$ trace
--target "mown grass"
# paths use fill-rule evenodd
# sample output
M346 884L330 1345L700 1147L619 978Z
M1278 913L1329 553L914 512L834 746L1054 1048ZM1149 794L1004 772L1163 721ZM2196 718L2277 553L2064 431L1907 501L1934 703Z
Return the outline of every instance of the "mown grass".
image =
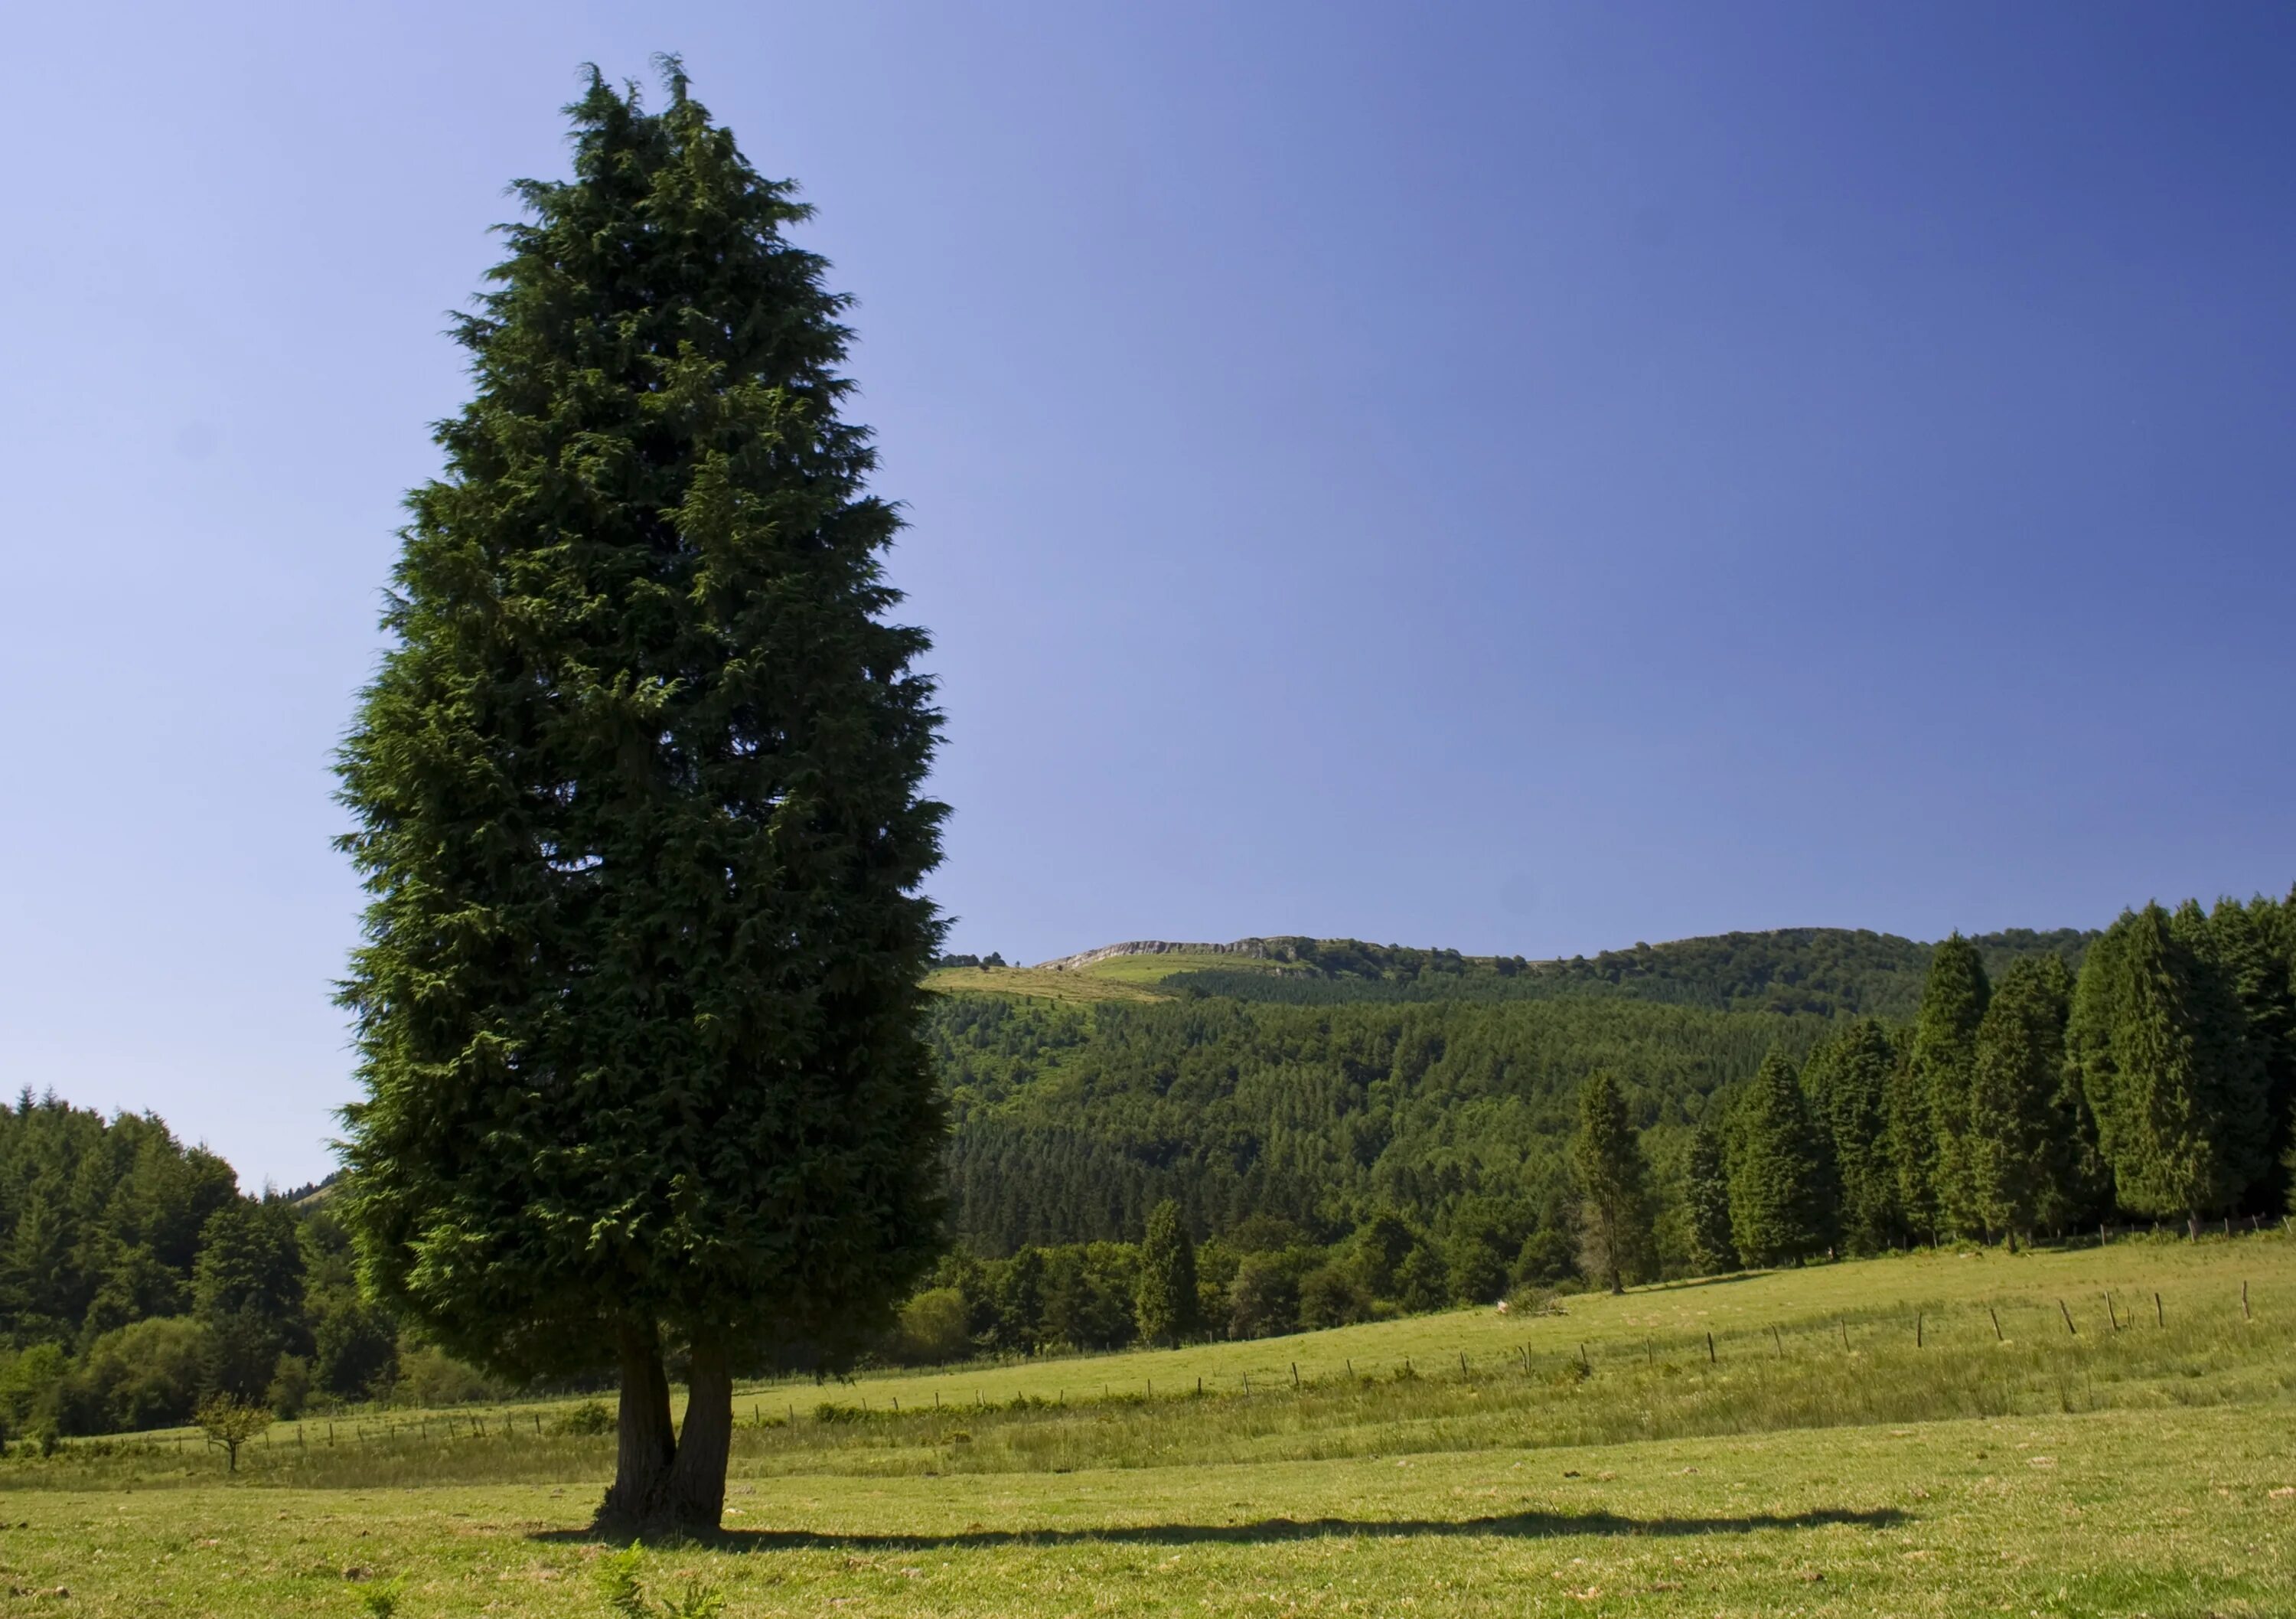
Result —
M2296 1474L2284 1426L2226 1409L1991 1419L1540 1451L1505 1449L1403 1457L944 1479L822 1477L737 1482L724 1541L645 1553L645 1582L665 1594L693 1582L723 1593L729 1615L1323 1613L1710 1615L2282 1615L2296 1610ZM15 1498L0 1548L0 1577L27 1613L357 1615L368 1591L397 1580L398 1615L606 1614L594 1578L602 1549L581 1533L595 1490L538 1484L403 1491L229 1490L45 1493Z
M2296 1241L2273 1235L2201 1244L2134 1242L2065 1253L1920 1256L1564 1301L1568 1313L1523 1320L1473 1311L1263 1342L744 1391L726 1542L652 1555L661 1590L694 1577L725 1589L732 1613L1325 1611L1720 1613L2296 1614ZM376 1577L406 1576L401 1614L604 1612L582 1580L595 1549L577 1536L612 1465L610 1439L554 1436L543 1407L438 1418L397 1418L393 1432L278 1428L227 1483L219 1459L191 1447L86 1447L1 1466L0 1541L0 1591L71 1588L74 1612L355 1613Z

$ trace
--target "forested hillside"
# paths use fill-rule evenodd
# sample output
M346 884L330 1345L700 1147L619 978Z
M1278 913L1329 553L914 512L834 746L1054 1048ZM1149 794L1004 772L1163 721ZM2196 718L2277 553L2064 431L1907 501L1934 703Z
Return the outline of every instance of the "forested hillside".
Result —
M1160 1004L1062 1005L992 996L947 996L930 1026L953 1102L952 1229L985 1254L1022 1245L1136 1237L1154 1204L1173 1197L1198 1232L1226 1231L1255 1213L1287 1218L1313 1231L1346 1231L1373 1209L1389 1207L1439 1229L1462 1198L1481 1192L1536 1196L1555 1177L1580 1081L1598 1068L1618 1072L1638 1125L1679 1131L1702 1119L1715 1091L1749 1076L1775 1046L1800 1056L1824 1032L1820 1021L1587 997L1496 1005L1459 1002L1313 1007L1203 999Z
M2127 912L2103 934L2013 933L1922 946L1886 935L1824 930L1721 936L1547 965L1330 941L1275 941L1231 970L1136 956L1062 971L944 966L927 1028L947 1101L948 1256L873 1353L906 1361L1293 1330L1559 1286L1702 1273L1948 1241L2032 1241L2116 1220L2186 1221L2273 1215L2286 1208L2296 1109L2296 904L2263 900ZM449 1397L474 1377L359 1296L345 1239L323 1202L243 1196L230 1168L146 1118L99 1115L27 1095L0 1124L0 1426L72 1433L180 1420L201 1393L220 1389L292 1410L312 1401Z

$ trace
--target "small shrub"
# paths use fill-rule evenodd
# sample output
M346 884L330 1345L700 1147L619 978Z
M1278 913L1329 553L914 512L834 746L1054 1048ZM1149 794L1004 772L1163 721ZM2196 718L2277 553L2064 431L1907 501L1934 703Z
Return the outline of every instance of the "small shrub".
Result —
M620 1552L610 1554L600 1561L597 1575L607 1607L625 1619L719 1619L725 1610L726 1599L721 1590L690 1581L681 1596L649 1602L640 1579L644 1554L635 1544Z
M1559 1301L1557 1290L1552 1286L1538 1283L1527 1281L1515 1286L1505 1302L1510 1316L1558 1316L1567 1313Z
M279 1419L291 1421L301 1416L312 1392L312 1377L309 1361L301 1357L283 1353L278 1359L265 1401Z
M964 1298L956 1287L927 1289L913 1297L902 1307L892 1347L893 1359L904 1364L939 1364L968 1356L972 1351Z
M611 1434L617 1431L618 1421L614 1412L603 1402L594 1400L582 1402L554 1418L549 1426L550 1433L562 1436L593 1437Z
M227 1471L235 1473L238 1451L267 1428L274 1419L271 1412L264 1407L228 1394L216 1394L201 1403L193 1419L211 1445L226 1451Z

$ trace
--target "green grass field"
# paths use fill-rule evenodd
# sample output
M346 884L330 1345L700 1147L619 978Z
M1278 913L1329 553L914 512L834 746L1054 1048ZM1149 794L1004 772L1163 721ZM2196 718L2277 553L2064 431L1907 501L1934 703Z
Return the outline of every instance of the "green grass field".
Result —
M931 989L945 991L1000 994L1058 1001L1129 1000L1153 1001L1167 999L1138 982L1104 976L1091 971L1067 972L1029 967L949 967L929 973L924 982Z
M1332 1613L2291 1615L2296 1603L2296 1241L2270 1234L2192 1245L2149 1240L2021 1257L1925 1255L1563 1300L1565 1313L1521 1320L1480 1310L1246 1344L745 1390L725 1542L646 1552L643 1578L665 1598L693 1580L724 1592L728 1614ZM396 1589L398 1615L609 1613L592 1576L603 1549L579 1534L611 1467L611 1439L550 1437L547 1406L352 1423L277 1428L226 1483L217 1456L170 1442L83 1445L0 1466L0 1585L29 1612L359 1615L377 1591Z

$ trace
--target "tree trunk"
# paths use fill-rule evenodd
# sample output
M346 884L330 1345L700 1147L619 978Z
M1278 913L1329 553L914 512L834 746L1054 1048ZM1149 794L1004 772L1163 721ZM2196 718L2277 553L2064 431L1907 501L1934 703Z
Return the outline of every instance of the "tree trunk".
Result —
M656 1328L651 1322L625 1324L617 1334L621 1377L618 1432L617 1474L596 1514L599 1527L636 1535L658 1527L668 1507L671 1471L677 1444L670 1424L668 1388Z
M704 1340L693 1344L688 1377L688 1402L669 1482L670 1506L678 1527L690 1533L714 1534L721 1526L732 1427L732 1381L729 1359L722 1344Z

